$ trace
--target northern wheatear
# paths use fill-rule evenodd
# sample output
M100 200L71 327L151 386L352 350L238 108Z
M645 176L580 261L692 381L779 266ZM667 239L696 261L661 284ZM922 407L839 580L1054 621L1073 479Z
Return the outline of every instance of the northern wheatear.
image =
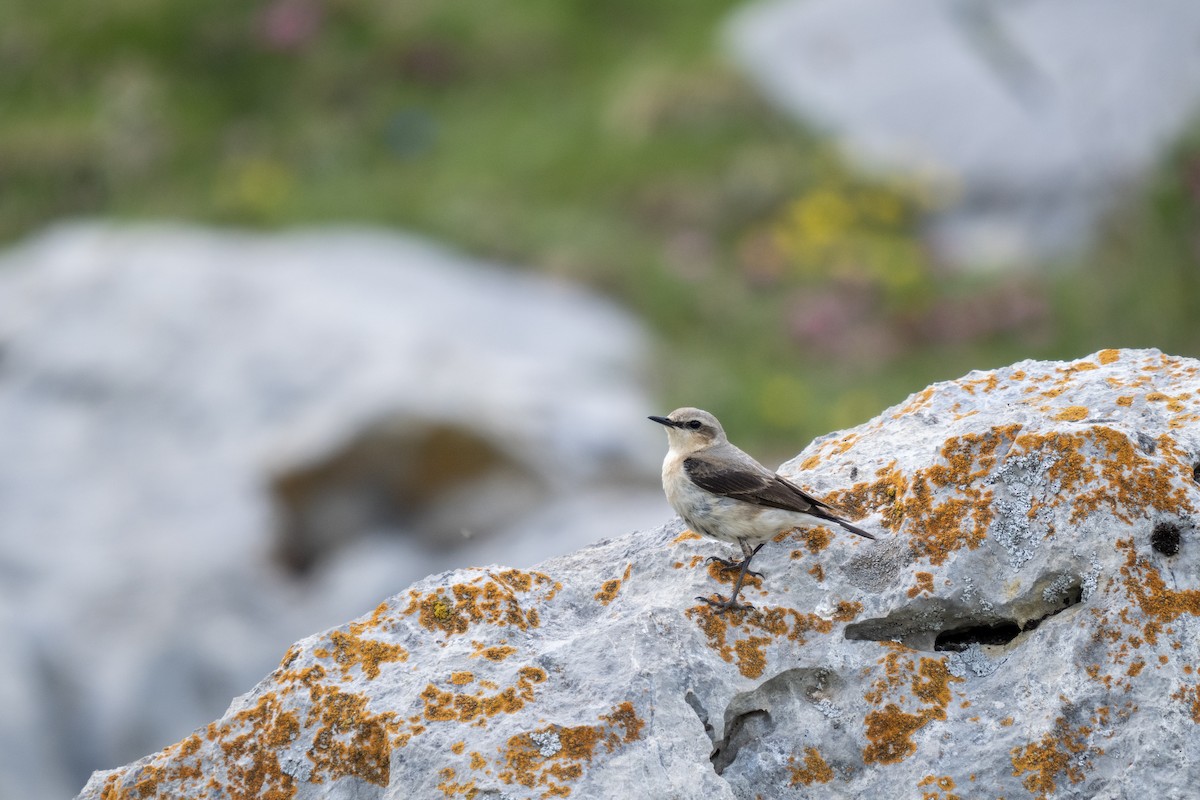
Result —
M857 535L873 540L875 536L838 517L834 508L813 497L791 482L765 467L729 441L720 423L711 413L684 406L664 417L651 415L649 419L666 426L669 446L662 473L664 490L670 504L692 531L721 541L740 544L743 555L741 562L714 557L708 559L722 564L729 569L740 568L729 600L697 597L721 611L743 608L737 600L751 560L764 544L779 534L804 525L837 525Z

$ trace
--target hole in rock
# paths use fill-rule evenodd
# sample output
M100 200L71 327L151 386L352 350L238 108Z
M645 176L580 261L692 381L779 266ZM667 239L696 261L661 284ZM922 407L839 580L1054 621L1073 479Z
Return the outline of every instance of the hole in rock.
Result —
M1151 536L1151 544L1154 550L1166 556L1174 556L1179 552L1181 540L1181 529L1177 524L1169 522L1160 522L1154 526Z
M714 771L721 776L740 757L753 773L755 761L763 757L764 742L778 725L786 727L797 715L797 708L815 707L821 714L823 705L831 704L843 682L836 672L823 666L786 669L748 691L737 693L731 698L723 713L723 729L720 736L710 735L714 743L710 758ZM698 699L693 702L690 692L686 700L703 720L708 717Z
M887 617L861 621L847 626L843 635L849 640L876 641L896 641L916 650L961 652L972 645L1001 646L1011 643L1023 632L1034 630L1046 620L1080 603L1082 599L1082 582L1078 577L1065 574L1056 574L1040 579L1026 595L1002 606L998 604L986 612L959 602L925 599L893 611Z
M491 530L537 504L545 490L533 474L496 443L477 431L453 424L409 418L387 420L367 427L347 442L278 474L269 486L278 512L275 557L291 573L301 576L361 538L374 535L415 537L424 548L451 549L464 542L464 533Z
M1193 472L1193 480L1200 484L1200 462L1198 462L1194 465Z
M755 743L775 728L768 711L760 709L755 709L738 715L728 722L724 739L715 746L710 758L716 773L720 776L735 760L742 747Z
M933 649L937 651L951 651L960 652L967 649L971 644L990 645L1003 645L1013 640L1023 630L1014 621L1006 620L998 623L970 626L942 631L935 638Z

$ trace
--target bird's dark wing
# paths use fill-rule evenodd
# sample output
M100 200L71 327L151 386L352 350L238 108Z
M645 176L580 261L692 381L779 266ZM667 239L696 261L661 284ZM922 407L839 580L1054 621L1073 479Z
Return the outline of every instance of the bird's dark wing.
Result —
M683 466L689 478L699 487L714 494L756 505L803 513L832 522L858 535L873 539L873 535L836 516L834 508L812 496L787 480L766 470L727 464L716 465L703 459L694 457L684 460Z
M693 457L685 460L683 466L688 476L697 486L712 493L752 504L806 513L826 506L794 485L765 469L761 471L739 465L722 464L718 465L703 459Z

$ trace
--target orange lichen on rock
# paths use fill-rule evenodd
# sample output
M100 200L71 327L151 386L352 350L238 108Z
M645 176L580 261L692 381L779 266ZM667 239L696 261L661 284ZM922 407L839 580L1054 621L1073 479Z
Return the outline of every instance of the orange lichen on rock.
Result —
M623 577L618 579L611 579L603 583L601 588L593 597L606 606L614 600L619 592L623 582L630 578L632 565L630 562L625 569Z
M750 637L736 641L734 645L739 670L745 677L753 679L761 677L766 667L766 661L764 647L772 640L767 637L750 636Z
M304 724L313 732L308 755L313 764L312 782L350 775L377 785L387 785L390 751L386 727L393 717L389 714L373 715L366 711L366 696L344 692L321 684L311 686L312 704ZM276 699L269 694L263 696L255 708L241 712L223 726L209 725L209 735L216 737L229 766L229 775L234 785L263 787L265 778L281 787L285 785L294 792L291 776L278 773L278 751L296 739L301 729L295 711L283 711ZM266 796L260 791L250 791L250 796Z
M789 769L791 773L790 786L811 785L815 783L827 783L833 780L834 776L833 771L815 747L806 747L803 765L795 765L795 756L789 759Z
M927 775L916 785L920 789L924 789L921 795L921 800L961 800L960 795L952 793L957 785L951 776L943 776Z
M906 591L909 598L914 598L919 594L923 592L933 595L934 591L933 573L920 571L915 573L915 585L911 587Z
M1174 621L1184 614L1200 615L1200 590L1190 589L1177 590L1168 588L1159 571L1147 561L1138 557L1133 539L1125 539L1116 541L1115 546L1126 553L1125 565L1120 569L1127 598L1140 609L1145 618L1141 633L1150 644L1155 644L1163 626Z
M1020 426L1011 425L992 429L985 433L952 437L942 447L941 454L945 462L916 472L912 480L912 496L902 505L902 514L912 534L918 553L927 556L933 565L943 564L951 553L964 547L974 549L981 544L993 516L991 490L981 488L980 484L998 461L997 451L1010 446ZM935 491L951 495L938 503L932 502Z
M937 390L931 386L914 395L891 416L894 420L914 413L925 407L935 395Z
M399 722L393 712L373 714L367 710L368 698L362 694L343 692L335 687L319 684L312 687L312 702L304 725L313 730L312 745L307 754L314 766L310 781L315 783L345 777L354 777L379 786L387 786L389 779L390 759L393 743L389 735Z
M947 671L946 660L921 657L901 645L889 645L890 651L880 661L884 668L884 674L864 696L868 702L879 706L887 697L895 700L865 715L866 736L870 743L862 752L865 763L893 764L903 760L916 751L917 746L911 739L912 735L931 722L947 719L946 709L951 699L950 683L963 681ZM905 706L917 704L923 707L905 710Z
M1019 454L1036 456L1040 462L1049 464L1046 474L1046 480L1058 486L1060 495L1070 495L1078 487L1095 477L1095 472L1081 446L1086 441L1084 434L1071 434L1055 432L1047 434L1028 433L1018 436L1015 444Z
M539 598L535 596L526 600L549 601L562 587L542 573L508 570L495 575L486 572L487 581L477 578L475 582L452 584L448 592L444 586L427 593L409 590L409 604L403 613L407 615L418 614L419 623L428 630L440 631L448 635L463 634L474 624L515 627L522 630L539 627L540 621L536 607L524 608L516 593L529 594L536 590L545 593Z
M566 726L550 725L531 732L510 737L503 755L503 768L497 777L506 784L518 784L529 789L543 788L542 797L566 797L571 791L569 784L581 777L586 766L591 763L601 746L608 755L640 738L644 723L637 715L631 702L625 701L599 717L600 723L595 725Z
M691 607L685 612L707 636L709 645L725 662L732 663L736 660L739 670L746 678L757 678L763 674L766 664L765 647L773 641L784 640L804 645L808 632L829 633L833 628L833 623L813 613L803 614L793 609L777 607L740 609L721 614L715 613L709 605L705 604ZM862 608L850 604L845 606L845 611L857 614Z
M385 601L379 604L373 611L370 617L364 620L350 623L347 627L352 636L361 636L364 632L380 630L395 622L396 617L390 613L389 603Z
M1073 405L1060 410L1057 414L1054 415L1054 419L1060 421L1080 421L1087 418L1089 412L1086 406Z
M1021 426L1007 425L976 434L948 438L941 450L942 462L906 475L892 464L879 470L876 481L861 483L837 495L833 502L855 519L881 512L884 527L894 530L904 526L911 537L915 551L935 565L943 564L953 552L963 548L974 549L981 545L993 517L992 490L983 487L982 480L995 465L1001 453L1012 445Z
M1047 399L1053 399L1058 397L1067 392L1071 388L1069 384L1064 382L1047 390L1040 392L1040 396ZM1041 408L1046 409L1043 405Z
M1171 695L1172 699L1178 700L1189 705L1190 714L1192 719L1195 723L1200 724L1200 685L1194 685L1190 686L1181 686L1179 690Z
M803 542L811 554L816 555L829 546L833 539L833 534L827 527L820 526L797 529L799 537Z
M403 662L408 660L409 654L403 647L397 644L389 644L378 640L363 638L346 631L336 630L329 633L329 647L318 647L313 649L313 655L322 659L332 658L341 670L343 677L348 679L353 668L357 666L368 679L377 678L380 673L380 664L390 662Z
M676 544L693 540L700 540L703 538L698 534L689 530L685 530L672 540L671 544Z
M1116 349L1105 349L1097 352L1097 360L1103 365L1112 364L1120 359L1120 351Z
M707 565L707 573L713 581L732 587L737 577L738 569L728 567L715 560ZM748 572L744 578L742 590L762 588L762 578Z
M974 395L977 388L980 388L985 393L993 391L998 387L999 383L998 379L995 373L991 372L984 378L970 380L966 379L961 379L955 382L958 387L964 390L969 394Z
M193 734L181 742L164 749L157 757L161 764L148 764L140 768L131 766L114 772L106 780L101 792L102 800L138 800L163 796L160 792L160 783L173 782L177 785L200 788L202 775L200 760L196 755L202 745L200 735ZM284 784L280 781L281 791L289 791L290 784ZM283 793L283 797L291 796Z
M852 519L859 519L873 513L880 512L883 516L883 526L891 530L897 530L903 521L903 510L897 507L897 500L903 497L909 488L909 481L902 471L895 466L897 462L893 461L876 471L876 481L861 482L848 489L834 494L832 503L840 508Z
M517 712L535 699L534 686L544 682L548 677L545 671L538 667L524 667L518 670L518 680L514 685L490 695L483 690L470 693L462 691L440 689L431 683L420 693L424 703L423 718L431 722L447 722L474 723L481 726L486 724L487 719L501 713L509 714ZM464 685L457 682L452 675L450 683L456 686Z
M909 737L933 720L945 720L945 710L933 709L922 709L915 713L906 713L895 703L887 703L883 709L870 712L865 716L866 735L870 743L863 751L864 763L894 764L902 761L916 751L917 746Z
M126 778L115 773L107 794L110 798L167 796L157 788L161 780L172 780L169 796L257 797L282 800L296 795L296 765L284 767L281 759L288 750L305 754L304 781L317 784L349 777L382 787L389 784L391 753L425 731L428 725L449 722L483 724L494 715L515 713L534 700L535 687L549 678L541 667L527 666L517 669L515 685L489 693L498 686L467 671L454 671L447 680L451 688L445 691L430 684L420 697L425 711L407 719L393 711L372 713L368 695L344 690L329 682L338 676L316 663L299 670L292 667L303 652L298 646L290 651L270 678L276 689L260 693L255 704L206 729L205 782L200 785L201 736L191 737L163 753L163 761ZM354 634L370 628L369 621L329 635L329 644L313 648L313 658L331 658L343 673L356 664L363 668L358 680L371 680L381 660L375 656L394 652L373 650ZM456 781L452 772L443 777L442 791L470 798L476 794L472 780ZM503 662L511 649L498 644L493 664ZM488 657L490 648L474 642L476 653ZM449 748L461 756L466 744L461 741ZM472 754L471 765L483 765L482 757ZM477 690L473 695L463 690L469 685Z
M1083 754L1100 755L1104 751L1087 744L1093 729L1082 725L1073 729L1062 716L1056 720L1054 731L1044 734L1040 740L1012 750L1011 759L1014 776L1026 775L1022 782L1028 791L1036 796L1037 800L1046 800L1055 794L1060 776L1065 775L1074 785L1082 782L1086 776L1082 768L1087 762Z
M446 767L439 772L439 777L443 780L438 785L438 789L442 791L444 797L451 798L458 796L464 797L468 800L473 800L478 794L474 780L463 783L455 782L456 772L453 768Z
M917 674L913 679L912 686L913 695L925 703L944 708L950 703L951 697L950 682L960 682L964 680L950 674L946 666L946 659L921 658Z
M857 433L851 432L834 439L823 441L817 452L807 457L800 465L800 469L804 471L812 470L819 466L823 458L828 456L846 454L859 440L861 436Z
M847 452L859 441L860 437L859 433L849 432L835 439L831 439L827 443L830 453L837 455L843 454Z
M1086 453L1090 464L1086 471L1099 478L1101 485L1093 490L1080 493L1073 498L1072 522L1078 521L1102 507L1124 522L1129 522L1149 511L1180 513L1195 511L1182 485L1175 485L1173 477L1191 477L1192 467L1185 455L1170 437L1163 435L1157 439L1154 457L1144 456L1126 434L1105 426L1095 426L1076 436L1065 437L1064 448L1079 453Z
M105 798L210 797L254 797L282 800L295 796L297 779L281 763L281 755L290 748L301 747L311 765L306 780L314 784L349 776L380 786L388 783L390 756L400 721L392 713L371 714L366 695L346 692L325 683L329 675L317 664L298 671L289 669L300 650L290 651L272 677L276 689L260 693L255 703L204 729L203 736L195 735L160 753L156 762L133 773L114 773L105 788ZM302 716L299 708L302 694L308 694L308 712ZM170 780L170 788L160 788L159 783ZM199 767L202 758L206 766L203 776Z
M839 622L849 622L856 618L861 612L863 607L862 603L855 601L839 601L836 605L835 610L832 616L833 620Z
M487 646L485 642L472 641L473 651L470 658L482 657L490 661L497 663L502 662L516 652L516 648L512 646L504 644Z
M1078 522L1101 509L1128 523L1148 512L1196 513L1187 491L1194 468L1188 454L1166 434L1155 440L1152 455L1143 455L1126 434L1100 424L1075 433L1023 433L1017 424L947 439L940 452L942 462L908 474L897 468L894 462L878 470L873 481L862 482L830 498L854 520L877 513L886 529L907 531L917 554L936 566L944 563L954 551L979 547L994 517L993 494L985 480L1005 457L1034 456L1046 465L1045 479L1057 487L1048 504L1071 503L1071 522ZM1041 507L1036 501L1030 517ZM923 590L920 583L912 597Z

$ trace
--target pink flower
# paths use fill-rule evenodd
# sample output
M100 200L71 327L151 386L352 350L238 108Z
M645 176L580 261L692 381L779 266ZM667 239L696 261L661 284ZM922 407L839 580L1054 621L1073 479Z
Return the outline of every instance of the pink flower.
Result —
M292 51L299 50L313 40L321 27L324 15L322 5L316 0L273 0L263 10L258 21L258 31L261 39L269 49L280 51Z

